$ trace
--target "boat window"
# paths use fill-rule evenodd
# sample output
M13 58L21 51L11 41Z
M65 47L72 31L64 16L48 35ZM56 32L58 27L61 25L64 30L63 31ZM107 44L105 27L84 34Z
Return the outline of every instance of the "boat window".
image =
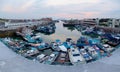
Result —
M80 56L80 54L73 54L73 56Z
M71 50L74 52L76 50Z

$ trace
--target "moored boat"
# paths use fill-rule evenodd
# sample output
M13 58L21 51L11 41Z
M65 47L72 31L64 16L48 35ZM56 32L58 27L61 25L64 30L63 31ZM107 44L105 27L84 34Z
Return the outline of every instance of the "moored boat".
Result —
M39 54L39 51L35 48L31 48L31 49L24 53L23 55L24 57L28 57L28 58L33 56Z
M48 43L41 42L43 43L37 43L35 44L31 43L30 45L38 49L39 50L49 49L50 48Z
M41 54L37 56L36 59L41 63L48 59L50 57L44 54Z
M83 57L80 53L78 49L76 48L70 48L68 51L69 56L70 60L70 62L74 65L81 63L85 63L85 59Z
M108 53L112 52L115 48L112 47L107 44L103 44L103 47L108 51L106 52L110 52Z
M53 52L52 55L51 53L48 59L48 60L45 61L44 64L52 64L54 62L58 55L58 52Z
M92 60L92 57L88 54L84 48L79 50L81 51L80 52L85 59L87 63L88 62Z
M92 47L91 46L87 46L88 53L92 56L93 59L96 59L98 55L97 51Z

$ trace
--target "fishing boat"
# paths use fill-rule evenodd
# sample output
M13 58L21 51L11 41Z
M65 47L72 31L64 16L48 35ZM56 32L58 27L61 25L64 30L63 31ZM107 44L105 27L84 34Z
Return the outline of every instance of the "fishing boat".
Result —
M89 33L93 32L94 28L93 30L93 27L86 27L86 29L81 31L83 32L81 33L87 34L91 34Z
M70 62L74 65L78 64L79 63L85 63L85 59L83 57L80 53L78 49L76 48L70 48L68 51L69 56L70 60Z
M82 47L88 45L89 45L88 39L85 37L81 37L77 40L77 44L75 44L79 47Z
M86 46L87 49L89 54L93 57L91 58L96 58L98 55L97 51L92 47L90 46Z
M100 56L102 57L109 56L107 57L111 56L111 52L115 49L113 48L107 44L97 44L97 46L100 50Z
M52 55L51 53L48 59L48 60L45 61L44 64L52 64L54 62L57 57L59 52L53 52Z
M5 38L1 40L3 41L2 42L14 51L17 52L21 49L23 48L25 43L22 41L15 40L10 38Z
M32 43L41 43L42 41L42 40L41 36L33 35L26 35L23 37L27 42Z
M23 55L24 57L28 57L28 58L33 56L39 54L39 51L35 48L31 48L31 49L24 53Z
M55 50L65 52L67 52L67 49L63 43L58 39L57 38L56 42L52 42L52 43L51 47Z
M51 25L47 25L49 26L41 26L36 29L38 31L42 33L51 34L55 32L55 26Z
M39 50L49 49L50 48L48 43L41 42L43 43L35 43L37 44L30 43L30 45L38 49Z
M23 37L27 35L32 35L33 34L33 30L31 28L27 27L23 27L20 31L16 31L16 35L19 36Z
M115 47L119 45L120 43L120 41L107 41L107 45L108 44L111 46Z
M63 45L61 45L57 47L61 48L60 49L60 51L67 52L67 48Z
M55 61L59 63L57 64L61 63L59 64L64 64L66 59L66 53L64 52L59 52L59 54L56 59Z
M57 43L55 42L51 42L50 45L51 49L55 51L60 51L60 48L59 48Z
M55 41L58 46L64 44L60 41L62 40L56 39Z
M56 42L60 50L60 51L67 52L67 49L62 42L58 39L57 38Z
M103 48L103 44L99 44L101 43L95 45L100 49L100 50L105 52L106 54L107 52L107 50L104 46Z
M112 47L107 44L103 44L103 46L107 51L108 52L112 52L115 48Z
M41 63L42 63L50 57L44 54L41 54L37 56L36 59Z
M91 46L97 51L101 50L95 45Z
M63 22L63 26L66 27L71 26L75 26L76 24L64 23Z
M73 38L68 38L67 38L65 43L64 41L64 45L68 48L69 48L73 45L75 45L75 42L71 39Z
M83 48L79 50L81 51L80 52L83 57L84 57L87 62L91 61L92 59L92 57L88 54L84 48Z

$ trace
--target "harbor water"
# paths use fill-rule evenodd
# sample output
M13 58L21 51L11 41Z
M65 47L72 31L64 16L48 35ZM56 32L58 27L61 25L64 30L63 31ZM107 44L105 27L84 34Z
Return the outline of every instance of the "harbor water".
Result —
M73 27L65 27L63 26L63 22L59 21L61 22L55 24L56 26L56 28L55 33L48 35L42 34L44 33L39 33L43 39L43 41L48 42L52 42L56 40L57 39L61 40L63 43L66 39L67 38L72 38L74 42L75 40L75 43L78 39L79 37L80 39L81 34L82 33L78 31Z

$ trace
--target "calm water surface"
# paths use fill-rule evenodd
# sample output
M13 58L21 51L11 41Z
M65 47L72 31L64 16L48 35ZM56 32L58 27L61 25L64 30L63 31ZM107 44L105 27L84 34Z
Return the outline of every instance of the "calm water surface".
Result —
M55 39L60 39L63 43L66 39L67 38L71 38L75 41L77 41L77 40L81 35L81 33L74 28L72 27L63 27L63 22L59 21L61 22L54 24L56 25L56 29L54 34L49 35L45 35L41 33L40 34L43 39L43 41L47 42L51 42L57 40Z

